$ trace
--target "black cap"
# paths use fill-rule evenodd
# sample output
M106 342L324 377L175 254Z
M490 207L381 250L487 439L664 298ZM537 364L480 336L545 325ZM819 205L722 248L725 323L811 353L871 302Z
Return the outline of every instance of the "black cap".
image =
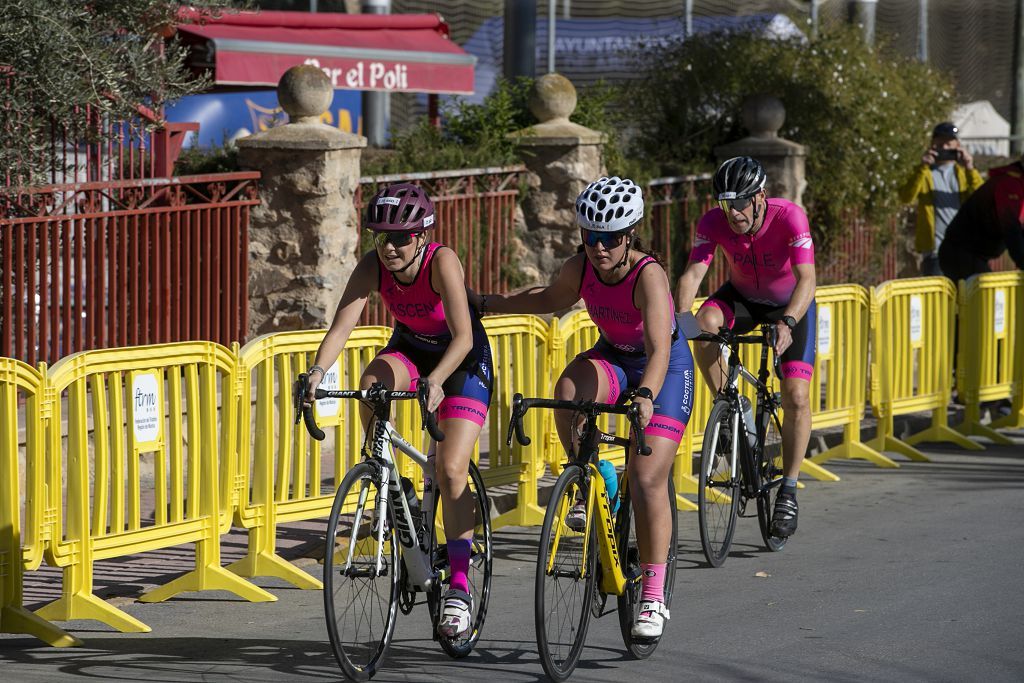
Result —
M958 138L959 134L959 129L953 122L943 122L936 125L933 130L932 135L934 137L943 137Z

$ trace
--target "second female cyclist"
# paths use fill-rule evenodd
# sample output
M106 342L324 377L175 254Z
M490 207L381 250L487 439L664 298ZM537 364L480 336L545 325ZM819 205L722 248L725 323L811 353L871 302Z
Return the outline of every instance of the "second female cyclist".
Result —
M549 313L569 308L582 298L601 335L594 347L576 357L563 371L555 387L556 400L590 400L613 403L624 399L632 389L632 401L638 405L651 456L630 458L628 479L637 520L636 529L643 573L640 613L631 631L636 638L659 638L670 613L664 602L664 582L672 528L668 484L674 457L690 415L694 384L693 360L687 342L676 328L673 302L666 272L656 258L642 249L634 229L643 216L644 206L641 189L629 180L614 177L595 180L579 195L575 207L584 252L567 259L552 284L516 294L471 294L472 302L481 312L512 313ZM558 411L555 424L563 447L569 452L573 438L572 411ZM576 505L565 522L572 527L582 528L585 505Z
M308 401L325 374L323 369L334 364L358 320L371 291L378 291L396 321L393 335L385 348L367 365L359 384L364 390L377 381L397 390L410 390L423 381L428 384L428 410L438 410L439 425L447 438L436 446L436 466L451 575L438 625L439 634L452 639L469 631L472 606L468 577L474 521L474 499L467 485L469 460L487 414L492 390L493 375L490 345L477 315L469 308L462 264L454 251L426 237L435 220L433 203L422 189L409 183L397 183L380 190L368 204L365 226L372 233L376 249L365 254L355 267L309 373ZM364 426L371 416L363 411Z

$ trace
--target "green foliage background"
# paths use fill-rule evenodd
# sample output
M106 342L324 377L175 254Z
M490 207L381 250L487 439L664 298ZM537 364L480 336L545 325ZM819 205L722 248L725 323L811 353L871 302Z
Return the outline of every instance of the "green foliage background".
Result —
M922 63L896 56L882 43L869 50L856 27L839 27L810 42L769 39L748 33L701 34L668 50L662 49L639 58L645 74L626 91L637 128L637 152L667 172L698 172L715 168L714 147L746 136L739 117L744 96L763 92L780 97L788 112L780 136L807 145L806 175L808 183L803 198L813 225L826 237L845 226L844 213L855 209L868 221L880 221L900 209L896 188L918 162L934 124L948 118L955 103L951 78Z
M208 15L233 6L246 6L245 0L2 0L0 7L0 68L6 76L0 110L0 167L29 183L46 177L53 161L45 156L49 148L51 120L63 123L85 122L82 112L87 105L101 117L114 121L137 122L136 107L142 103L155 110L164 102L207 89L209 82L195 77L185 65L186 51L176 38L166 43L160 33L181 19L177 12L186 5ZM101 144L109 133L93 128L88 141Z

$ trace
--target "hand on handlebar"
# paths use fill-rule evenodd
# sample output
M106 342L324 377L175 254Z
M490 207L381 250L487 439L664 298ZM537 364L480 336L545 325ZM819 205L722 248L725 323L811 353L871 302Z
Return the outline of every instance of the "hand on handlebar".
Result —
M426 406L426 410L431 413L436 412L445 397L442 384L427 377L419 380L427 386Z
M775 329L774 351L777 357L782 355L792 344L792 330L785 323L780 321L774 325Z
M634 396L631 400L638 408L638 420L640 429L646 428L650 422L653 416L654 406L652 400L641 396Z

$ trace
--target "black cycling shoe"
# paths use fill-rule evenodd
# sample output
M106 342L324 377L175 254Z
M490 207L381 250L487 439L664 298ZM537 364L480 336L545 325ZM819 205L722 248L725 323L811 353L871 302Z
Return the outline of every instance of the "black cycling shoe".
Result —
M779 538L787 538L794 534L797 528L798 508L796 498L790 495L780 494L776 499L772 518L771 529L771 534Z

